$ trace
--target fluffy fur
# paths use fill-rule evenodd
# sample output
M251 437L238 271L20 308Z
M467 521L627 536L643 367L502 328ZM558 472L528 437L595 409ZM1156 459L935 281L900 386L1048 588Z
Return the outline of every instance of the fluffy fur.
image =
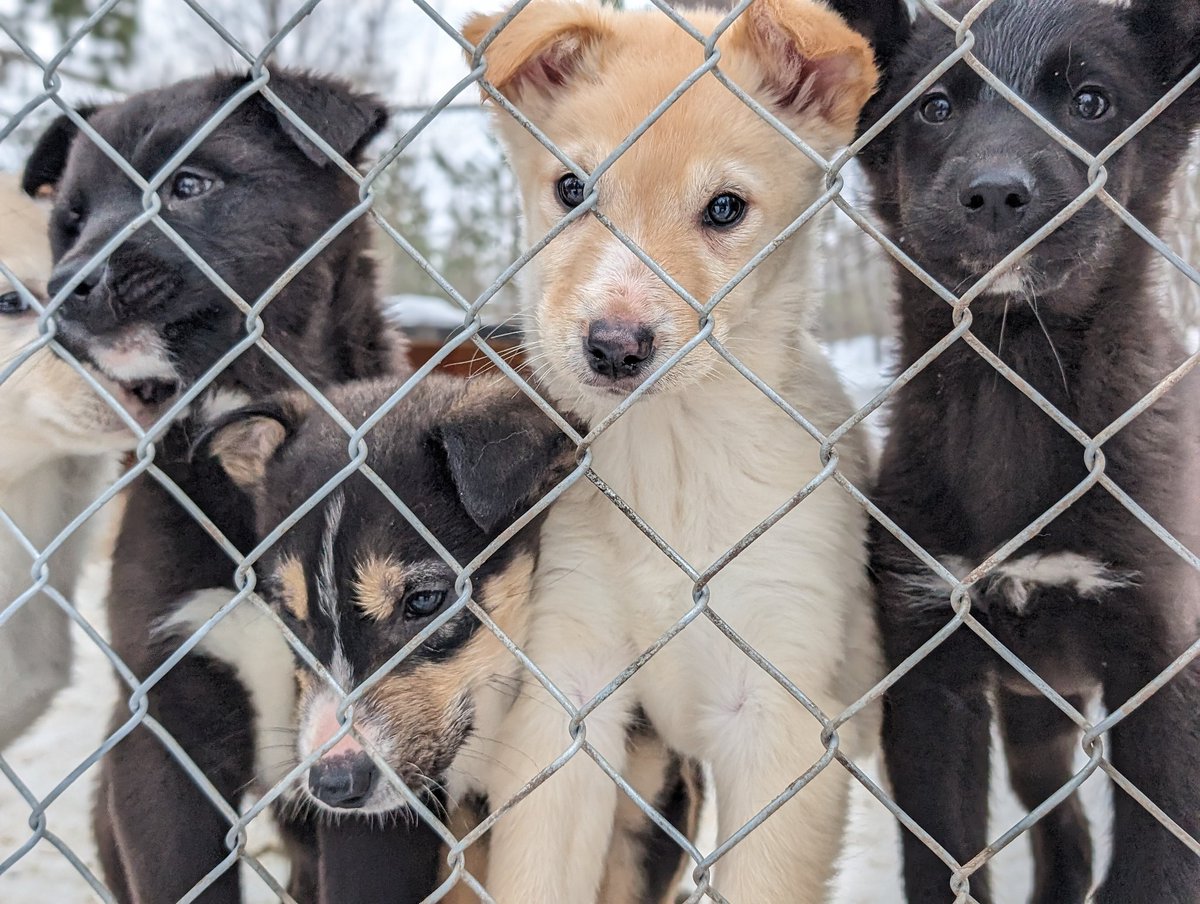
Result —
M705 344L681 360L594 443L594 468L600 477L695 568L702 571L788 500L821 468L819 445ZM598 180L599 208L697 298L705 301L819 196L821 172L710 75L705 75ZM624 768L626 725L640 707L670 746L712 764L721 839L728 838L822 757L820 723L702 616L666 646L586 720L586 738L616 769ZM863 512L834 485L819 488L716 575L708 586L714 611L830 714L837 714L871 686L878 668L866 577ZM581 4L534 0L485 49L489 79L581 167L591 170L702 61L702 47L656 11L623 13ZM548 515L533 593L528 653L574 704L586 703L693 606L693 584L587 481L568 492ZM539 253L525 273L523 303L530 354L554 399L596 422L698 331L697 315L588 214ZM720 40L722 70L823 153L846 141L876 78L868 47L834 13L805 0L764 0L751 6ZM512 810L495 826L487 887L500 904L595 901L619 791L582 753ZM810 331L814 303L805 278L815 268L811 227L786 240L715 310L713 336L822 428L833 429L851 407ZM849 781L833 764L720 860L715 887L733 902L821 901L839 847ZM533 682L499 729L487 793L502 802L571 745L567 715ZM566 169L512 119L498 111L496 124L522 191L527 242L536 241L567 212L556 191ZM706 209L723 193L745 199L745 217L728 230L706 226ZM629 347L611 379L590 362L605 353L595 340L606 331ZM838 448L840 469L854 482L865 478L861 438L852 434ZM841 750L859 752L874 731L868 713L840 730ZM463 34L477 44L498 20L481 14L469 20ZM702 32L711 32L721 17L702 11L687 14Z
M1077 708L1098 692L1109 713L1122 707L1200 637L1200 577L1103 487L1094 486L971 589L972 615ZM898 392L876 496L882 511L961 578L1085 482L1089 469L1082 446L973 350L960 341ZM964 291L1086 188L1087 169L960 63L869 145L863 156L884 226L914 260L945 285ZM1159 306L1150 247L1097 201L1092 201L971 304L973 335L1091 437L1115 423L1187 357ZM1072 778L1079 737L1077 726L967 630L961 628L892 687L885 702L884 747L896 799L960 864L973 860L986 847L989 724L999 721L1015 790L1026 808L1038 807ZM1095 154L1119 136L1200 59L1200 20L1195 2L1137 0L1125 6L1081 0L1015 0L989 8L973 26L979 60L1075 141ZM1200 385L1188 377L1103 443L1104 474L1193 551L1200 540ZM1104 738L1106 754L1118 771L1194 838L1200 838L1199 664L1195 662L1127 715ZM1097 904L1200 902L1200 860L1131 796L1115 791L1112 865L1093 893ZM1200 100L1193 89L1178 100L1108 162L1106 189L1153 232L1161 225L1171 180L1200 116ZM889 666L898 665L951 619L950 593L890 534L875 524L872 564L880 589L881 626ZM953 49L953 34L929 16L910 27L901 2L861 3L845 4L875 36L888 84L862 116L868 127ZM1031 832L1037 862L1034 904L1079 904L1093 888L1090 836L1079 801L1071 796L1038 822ZM899 266L900 366L911 364L953 329L951 308ZM946 864L909 833L904 839L905 891L913 904L956 901ZM970 895L983 904L993 900L985 869L970 875ZM948 11L962 16L972 4L956 1Z
M37 549L44 549L116 476L116 451L132 447L134 435L76 372L49 349L31 355L0 387L0 506ZM44 711L55 693L69 681L71 660L70 617L48 596L36 595L11 612L6 608L32 585L32 558L11 531L0 530L0 684L5 690L0 700L0 750L14 740ZM23 195L14 176L0 176L0 258L24 287L43 299L50 266L46 210ZM7 279L0 275L0 359L5 367L37 338L36 314ZM70 600L97 517L67 540L49 561L49 585Z
M486 747L520 683L517 661L471 611L464 611L441 627L362 697L353 710L358 736L346 735L325 751L309 770L302 795L328 814L405 812L405 799L365 753L364 743L418 794L451 810L465 833L486 809L477 805ZM285 535L264 560L264 595L346 692L365 681L456 599L453 570L397 514L391 503L361 475L353 475ZM459 563L469 562L541 494L553 487L573 465L573 446L561 432L506 380L480 378L470 382L435 376L426 378L370 432L368 464L424 522ZM216 427L207 447L256 499L260 532L267 532L345 465L345 433L303 398L290 395L276 404L232 412ZM682 853L635 808L620 812L602 900L616 904L644 904L673 899ZM536 521L497 551L473 576L473 597L507 636L520 645L528 635L528 599L541 526ZM641 722L630 735L629 780L685 834L695 828L698 767L666 751L649 726ZM288 734L295 737L294 756L302 760L331 741L339 729L336 712L342 698L297 657L294 676L301 693ZM330 398L353 423L360 423L386 402L395 384L379 381L341 386ZM410 857L380 872L382 880L418 901L432 893L435 884L428 864ZM253 668L261 648L241 641L247 668ZM486 857L486 839L472 847L472 856ZM486 860L470 864L483 879ZM347 900L322 889L322 900ZM356 888L354 900L375 900ZM474 899L464 886L455 893Z
M60 121L40 140L26 168L26 189L55 196L50 233L55 260L51 291L76 283L59 312L63 345L114 382L120 401L144 424L152 423L245 333L244 317L163 231L150 224L130 235L96 269L85 273L92 257L142 210L141 193L91 140ZM165 181L160 191L162 219L244 299L255 300L357 202L357 186L257 94L233 111ZM95 824L106 880L118 900L143 904L181 898L227 857L227 821L153 733L139 725L103 760ZM232 595L233 564L196 520L156 481L145 476L133 485L115 551L109 604L113 647L135 674L146 678L183 642L198 611L211 613ZM397 363L378 305L366 224L360 219L341 232L275 296L263 313L266 339L316 385L384 374ZM163 676L149 692L149 710L233 807L267 765L259 740L273 713L256 709L262 699L278 700L278 681L266 696L250 683L270 674L268 646L250 671L224 658L237 650L233 622ZM157 442L155 462L240 550L254 545L251 503L214 461L189 459L190 445L207 418L239 399L243 402L291 385L288 377L255 348L225 369L199 403ZM87 122L142 175L149 178L247 81L244 75L216 74L149 91L91 112ZM388 118L383 102L335 80L283 70L272 73L271 88L354 166ZM238 871L231 868L206 886L205 902L239 902ZM129 720L128 705L122 701L114 714L114 728ZM276 673L287 675L291 662L281 654Z

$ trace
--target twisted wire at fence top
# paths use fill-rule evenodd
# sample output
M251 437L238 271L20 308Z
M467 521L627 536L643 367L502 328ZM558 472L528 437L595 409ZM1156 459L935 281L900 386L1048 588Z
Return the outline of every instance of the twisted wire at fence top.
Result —
M119 230L44 307L0 260L0 271L38 313L39 336L0 372L1 382L46 346L72 366L139 438L132 466L40 551L4 511L0 520L32 558L29 588L0 612L0 627L34 596L44 593L101 649L128 690L129 717L41 800L0 755L0 770L29 806L30 838L0 863L1 874L43 840L58 849L105 902L114 900L103 884L65 841L50 830L46 808L139 724L153 732L229 823L226 857L181 900L192 901L239 861L248 864L281 900L292 900L261 862L246 849L247 827L347 733L354 733L378 769L449 848L449 875L427 900L438 901L458 882L465 882L483 902L493 900L465 866L464 852L520 801L582 751L593 760L641 811L673 839L693 862L697 887L688 900L724 900L709 884L709 870L723 855L835 760L950 868L959 902L971 902L969 877L1100 769L1199 856L1200 841L1193 839L1113 767L1104 752L1103 736L1200 654L1200 639L1128 702L1095 724L1056 692L970 613L970 589L1089 490L1100 485L1191 566L1200 570L1200 561L1106 475L1103 446L1195 367L1200 353L1194 353L1112 424L1090 437L973 335L970 304L1002 274L1095 198L1189 280L1200 286L1200 274L1105 191L1107 161L1200 78L1198 66L1098 155L1087 152L1030 106L974 57L971 24L996 0L981 0L959 21L931 0L917 2L954 32L956 48L850 146L828 161L723 73L717 41L753 0L739 1L711 34L702 34L664 0L649 1L697 41L697 65L591 173L578 166L487 80L486 50L493 39L531 0L520 0L474 48L425 0L413 3L472 59L470 72L427 108L366 174L360 174L271 90L268 63L275 50L321 1L306 1L257 54L245 48L199 0L183 0L250 68L250 78L147 180L62 99L59 69L76 46L119 1L104 0L49 60L43 60L2 16L0 27L43 76L42 91L25 103L0 130L1 142L43 104L59 108L142 191L142 212ZM839 471L838 443L953 344L963 341L1080 444L1088 474L1078 485L962 579L954 576ZM959 863L839 749L838 730L959 629L971 630L1082 729L1087 762L1063 786L966 863ZM811 493L829 480L838 485L946 584L952 615L938 632L843 713L825 714L802 691L734 631L711 606L710 580ZM821 723L825 754L749 821L706 856L639 795L587 739L586 718L685 627L703 616ZM957 295L927 273L843 195L845 166L950 68L961 62L1089 169L1085 190L966 291ZM720 302L787 239L832 205L953 309L953 329L842 424L824 434L713 335ZM591 469L591 445L676 364L704 342L821 445L821 469L809 482L712 563L690 563ZM708 299L696 299L598 208L597 181L692 85L709 73L825 173L825 192ZM463 838L456 838L352 726L353 707L371 687L465 607L471 611L569 714L571 742L557 758ZM472 599L472 576L496 551L571 486L586 478L693 584L692 607L590 700L576 707ZM564 229L586 215L596 219L697 314L697 331L604 419L582 436L480 335L482 307ZM369 431L418 383L465 343L471 343L575 443L579 451L575 469L469 563L459 563L394 491L366 464ZM256 593L255 565L281 536L355 472L364 475L455 573L457 599L359 686L345 690ZM375 182L431 122L476 87L584 182L585 199L503 270L474 300L463 296L373 204ZM357 429L263 336L262 312L299 271L357 219L368 215L463 312L463 325ZM242 299L160 215L159 186L232 112L258 94L359 186L359 200L256 299ZM184 750L148 712L148 694L157 682L238 606L253 606L275 625L301 660L340 697L339 730L241 814L226 802ZM194 402L238 357L253 347L259 349L335 422L347 437L347 463L251 550L239 550L155 462L156 446L172 420ZM156 227L245 315L245 334L150 427L143 430L57 340L54 313L76 286L136 231ZM133 481L144 475L156 481L203 527L234 565L235 592L220 610L188 638L146 680L139 680L80 612L52 584L48 559L75 531Z

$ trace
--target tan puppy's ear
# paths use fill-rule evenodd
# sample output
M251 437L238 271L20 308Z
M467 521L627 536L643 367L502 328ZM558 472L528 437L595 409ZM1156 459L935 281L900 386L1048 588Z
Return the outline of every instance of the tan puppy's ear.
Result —
M243 490L252 494L260 489L265 479L268 466L271 460L315 407L314 401L303 392L290 392L228 412L215 419L194 442L191 451L192 457L208 456L215 459L234 483Z
M486 79L512 102L533 92L549 96L586 66L589 55L609 30L605 15L599 8L579 3L534 0L500 31L484 52L483 58L487 65ZM462 28L463 36L476 46L505 14L488 15L476 13L469 18Z
M766 83L762 87L771 97L772 104L786 115L816 114L839 129L853 133L860 112L876 87L877 73L870 45L865 38L848 27L836 13L809 0L755 0L730 29L730 43L735 49L752 54L764 69Z

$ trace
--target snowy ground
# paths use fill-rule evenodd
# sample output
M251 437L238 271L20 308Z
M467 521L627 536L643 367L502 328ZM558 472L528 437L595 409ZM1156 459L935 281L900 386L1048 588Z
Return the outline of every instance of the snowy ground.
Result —
M106 660L82 635L77 640L76 674L71 684L33 731L4 754L10 766L40 799L83 762L102 740L117 691ZM901 904L898 875L898 831L888 812L861 788L855 792L850 834L834 904ZM89 904L101 900L66 858L44 839L0 877L0 902L7 904ZM95 768L86 771L56 799L47 811L48 829L73 849L90 869L98 870L88 824ZM859 404L874 395L881 385L881 363L873 340L856 340L833 347L832 355ZM996 904L1022 904L1028 897L1031 873L1028 842L1023 836L998 855L994 872ZM0 863L29 840L28 807L13 787L0 776ZM97 561L85 575L77 600L82 612L105 633L101 603L106 583L106 567ZM1024 814L1006 788L1004 777L995 776L992 837L996 837ZM1097 773L1084 787L1085 803L1102 836L1107 828L1106 785ZM280 863L269 832L251 833L251 851L263 854L269 866ZM276 900L257 878L247 875L248 904ZM881 423L878 412L867 423L874 432Z

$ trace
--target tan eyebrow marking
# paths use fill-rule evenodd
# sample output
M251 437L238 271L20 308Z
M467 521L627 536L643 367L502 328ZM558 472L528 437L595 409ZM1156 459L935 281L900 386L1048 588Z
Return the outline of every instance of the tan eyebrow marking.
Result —
M372 555L356 563L354 589L354 602L365 615L374 620L381 621L392 615L405 584L406 571L391 558Z
M287 556L277 570L277 575L280 585L283 604L293 616L300 620L307 620L309 613L309 608L306 576L302 565L299 559L293 556Z

